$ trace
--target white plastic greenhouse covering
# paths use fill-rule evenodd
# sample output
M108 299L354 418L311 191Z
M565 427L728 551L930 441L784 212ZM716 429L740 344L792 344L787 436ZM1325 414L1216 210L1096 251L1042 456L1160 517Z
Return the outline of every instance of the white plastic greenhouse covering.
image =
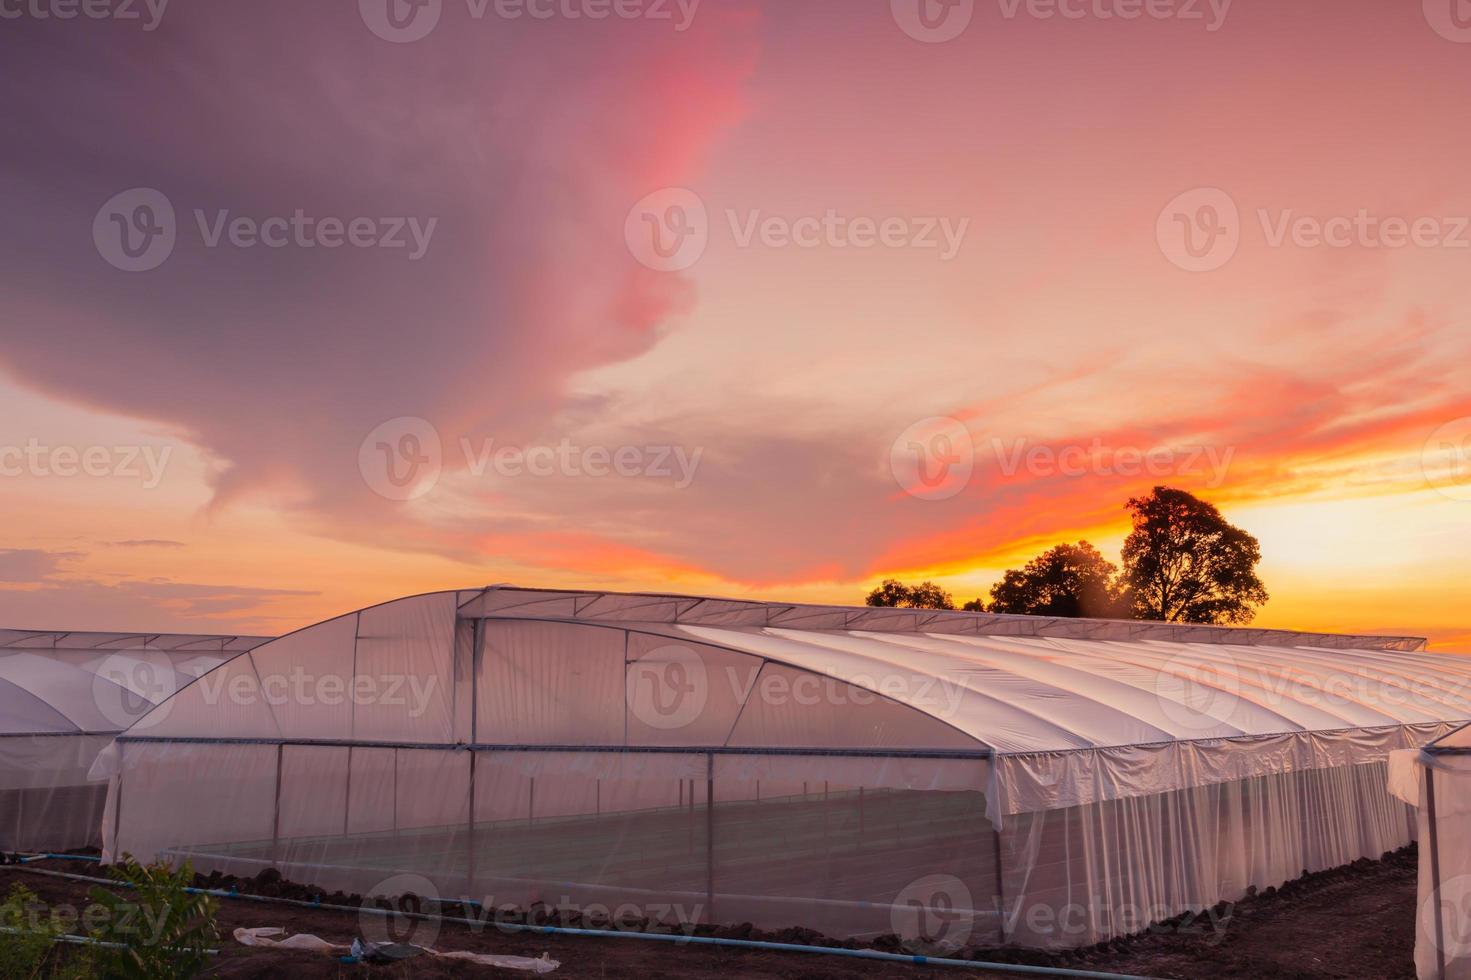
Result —
M1394 795L1418 808L1420 850L1415 958L1418 977L1424 980L1464 980L1471 977L1471 728L1460 728L1420 750L1408 749L1393 753L1390 762L1390 786Z
M115 736L185 684L266 638L249 637L0 630L0 851L37 851L101 846L101 816L106 796L106 783L88 780L89 771L100 753Z
M103 855L192 861L196 870L252 875L270 866L296 882L363 894L415 893L506 904L621 909L675 924L706 922L808 927L836 937L894 933L942 947L1010 942L1044 948L1089 944L1299 876L1398 848L1416 837L1412 809L1386 791L1387 753L1426 744L1471 717L1471 660L1422 653L1424 640L890 609L805 606L703 598L496 588L415 596L355 612L279 638L225 664L154 709L97 761L109 781Z

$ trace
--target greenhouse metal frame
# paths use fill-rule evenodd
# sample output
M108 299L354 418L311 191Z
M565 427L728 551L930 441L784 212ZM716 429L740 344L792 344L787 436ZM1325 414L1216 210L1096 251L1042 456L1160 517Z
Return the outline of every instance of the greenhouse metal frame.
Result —
M182 686L239 653L265 641L264 637L23 630L0 630L0 851L63 849L100 846L106 783L88 781L89 771L99 753L140 716Z
M109 778L103 854L191 861L196 870L251 874L272 866L292 880L351 892L473 898L490 904L624 907L671 925L742 922L869 938L886 933L943 948L1004 943L1053 948L1091 944L1300 875L1401 847L1417 835L1413 810L1386 789L1388 753L1421 746L1471 718L1471 664L1423 652L1424 640L1145 623L789 604L669 595L493 588L414 596L348 614L271 641L217 668L147 714L98 760L97 775Z

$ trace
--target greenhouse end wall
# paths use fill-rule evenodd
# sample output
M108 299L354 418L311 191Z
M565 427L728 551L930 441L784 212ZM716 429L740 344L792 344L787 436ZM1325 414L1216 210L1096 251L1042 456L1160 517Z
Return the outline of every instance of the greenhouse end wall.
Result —
M241 651L265 641L259 637L45 631L0 629L0 851L47 851L100 846L107 783L89 778L93 763L116 735L180 688Z

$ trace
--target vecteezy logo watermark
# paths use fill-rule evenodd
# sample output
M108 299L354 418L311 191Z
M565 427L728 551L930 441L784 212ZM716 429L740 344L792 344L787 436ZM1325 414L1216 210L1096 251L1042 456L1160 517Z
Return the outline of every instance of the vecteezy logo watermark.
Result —
M1257 208L1255 214L1267 247L1396 249L1409 248L1471 249L1471 215L1411 216L1379 215L1363 207L1352 213L1325 217L1298 214L1292 209ZM1244 231L1236 201L1220 188L1200 188L1178 195L1161 212L1155 226L1160 249L1171 262L1188 271L1212 271L1225 265L1235 255Z
M875 218L843 215L832 208L820 214L793 218L764 214L757 208L741 214L732 208L725 212L735 244L742 249L755 244L774 249L793 248L866 249L870 248L939 250L940 261L950 261L958 254L970 223L970 218L953 219L939 216Z
M976 914L971 891L961 879L949 874L932 874L915 880L902 889L891 904L890 916L892 931L903 940L907 948L918 951L925 950L955 951L966 945L974 929Z
M1205 187L1187 191L1173 198L1158 215L1156 226L1156 238L1161 251L1172 263L1185 270L1195 272L1213 271L1222 267L1234 256L1240 243L1241 229L1238 209L1230 195L1218 188Z
M263 219L233 214L227 209L194 209L192 213L203 246L212 250L226 245L237 249L267 248L335 249L348 246L358 249L408 250L408 261L418 261L428 252L439 218L357 216L350 218L312 216L298 208L289 216L271 216ZM179 232L173 203L161 192L151 188L134 188L115 195L100 208L93 221L93 240L101 257L116 268L129 272L144 272L157 268L173 253Z
M363 22L373 34L384 40L396 43L408 43L422 39L434 30L442 15L443 0L359 0L359 11Z
M0 0L0 20L32 19L37 20L72 20L79 16L92 20L113 20L123 22L142 21L142 31L150 32L158 28L170 0Z
M672 730L685 727L694 722L705 710L709 694L709 676L703 659L687 647L677 644L665 644L629 663L626 674L626 693L627 705L634 716L648 726L660 730Z
M1046 20L1057 18L1068 20L1174 20L1187 22L1202 21L1207 32L1215 32L1223 26L1233 0L997 0L1004 18L1011 20L1022 14L1035 19Z
M768 707L809 709L821 706L842 709L862 708L885 700L921 707L933 717L946 719L958 716L967 689L962 680L928 673L885 672L851 674L837 667L792 673L765 670L763 665L740 667L728 665L712 672L696 652L678 644L665 644L626 665L626 698L631 714L651 728L666 731L688 727L701 717L715 690L721 691L720 704L760 704Z
M1424 15L1431 28L1443 38L1458 43L1471 43L1471 3L1466 0L1422 0Z
M1471 952L1471 875L1457 875L1441 882L1437 889L1433 889L1421 904L1419 919L1432 925L1420 931L1430 939L1434 949L1438 947L1449 959L1461 959Z
M653 270L663 272L680 271L690 268L701 258L708 244L710 229L708 216L704 203L697 194L685 188L666 188L648 194L633 206L625 221L625 241L630 252L640 263Z
M1006 935L1013 935L1020 931L1039 938L1046 937L1060 947L1084 944L1101 929L1115 935L1149 934L1193 937L1212 947L1217 946L1224 940L1233 913L1229 907L1212 906L1199 912L1180 916L1178 907L1165 902L1146 904L1121 902L1107 892L1089 891L1084 901L1063 903L1006 901L1002 910Z
M0 446L0 477L70 478L77 477L132 479L140 480L143 488L151 490L160 484L172 453L172 446L95 446L47 445L32 437L22 446Z
M578 445L565 437L554 445L499 445L493 437L476 438L461 436L456 444L461 456L459 468L473 478L623 478L640 478L669 481L675 489L684 490L692 484L705 450L674 445ZM435 487L446 464L439 431L428 421L418 417L406 416L389 420L374 428L359 445L358 468L369 489L389 500L404 501L422 497Z
M1013 440L1008 446L1002 439L992 439L992 446L1002 474L1010 478L1023 471L1033 476L1044 477L1058 476L1075 477L1088 475L1134 477L1186 476L1203 478L1206 487L1216 489L1224 483L1235 454L1235 446L1228 446L1224 450L1208 445L1182 446L1158 446L1147 448L1109 446L1096 437L1087 445L1078 444L1060 447L1049 445L1032 445L1024 438Z
M685 32L692 24L701 0L465 0L466 13L472 21L480 21L491 15L503 20L514 21L584 20L599 21L610 19L670 22L676 32ZM427 37L439 24L446 0L359 0L359 12L364 23L372 33L381 39L395 43L410 43Z
M160 266L173 251L176 238L175 212L169 199L156 189L140 187L122 191L105 202L93 218L93 242L102 258L118 269L129 272L145 272Z
M891 444L889 459L891 473L904 492L924 500L941 500L953 497L967 486L972 476L975 458L974 446L970 433L963 423L951 417L931 417L919 421L905 429Z
M439 920L425 916L437 916L440 893L433 881L421 875L404 872L387 878L366 892L359 913L359 926L362 937L369 943L410 943L430 948L439 935Z
M132 902L128 901L92 902L80 906L67 902L53 903L33 897L18 909L13 906L15 917L5 923L5 933L28 933L32 938L44 934L48 940L57 935L74 935L80 932L89 936L106 935L108 941L126 938L130 946L156 947L165 941L166 930L173 932L182 923L169 921L179 912L165 902ZM15 942L14 936L7 936L7 942Z
M211 707L222 705L249 706L263 703L272 707L343 707L404 709L399 714L410 719L424 718L437 701L441 680L434 674L393 673L371 674L310 673L298 664L283 672L270 672L263 674L214 671L199 678L194 689L204 704Z
M93 677L94 702L104 717L120 730L151 727L163 719L168 710L163 708L157 716L151 716L156 706L165 703L178 687L177 675L167 657L122 653L116 653L108 656L99 666Z
M820 213L792 217L766 214L760 209L726 209L722 212L733 243L737 248L863 250L876 248L938 251L940 261L950 261L961 251L971 219L936 216L885 216L847 215L829 207ZM667 188L649 194L636 203L626 217L624 229L627 248L640 263L657 271L681 271L689 268L703 256L711 234L711 224L704 200L687 188Z
M1240 686L1236 662L1225 649L1210 652L1210 661L1203 661L1191 656L1177 656L1167 661L1155 675L1155 694L1167 717L1187 729L1194 731L1213 730L1229 724L1238 707Z
M1426 482L1439 493L1456 500L1471 501L1471 417L1464 417L1446 423L1435 430L1422 448L1421 467Z
M420 417L403 416L386 421L375 428L363 439L359 449L359 470L368 487L382 497L396 502L415 499L431 491L437 483L442 471L442 448L438 430L428 421Z
M1142 19L1204 22L1207 32L1215 32L1224 25L1232 0L996 0L1001 16L1008 21L1023 16L1038 20L1116 20L1129 21ZM903 32L916 40L928 43L941 43L956 38L968 28L974 15L975 0L890 0L891 14Z
M975 0L890 0L892 17L904 33L916 40L927 43L942 43L954 39L964 32L971 22L974 12Z

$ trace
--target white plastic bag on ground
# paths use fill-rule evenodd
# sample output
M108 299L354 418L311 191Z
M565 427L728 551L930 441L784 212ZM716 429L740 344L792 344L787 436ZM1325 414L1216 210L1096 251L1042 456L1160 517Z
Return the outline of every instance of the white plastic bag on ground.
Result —
M274 938L285 934L285 929L273 927L235 928L233 935L237 942L249 946L307 950L342 955L354 952L353 945L335 944L309 934L290 935L283 939ZM473 962L482 965L540 973L552 972L560 966L559 961L552 960L546 952L537 958L459 951L443 952L427 947L419 947L425 954L443 959Z

